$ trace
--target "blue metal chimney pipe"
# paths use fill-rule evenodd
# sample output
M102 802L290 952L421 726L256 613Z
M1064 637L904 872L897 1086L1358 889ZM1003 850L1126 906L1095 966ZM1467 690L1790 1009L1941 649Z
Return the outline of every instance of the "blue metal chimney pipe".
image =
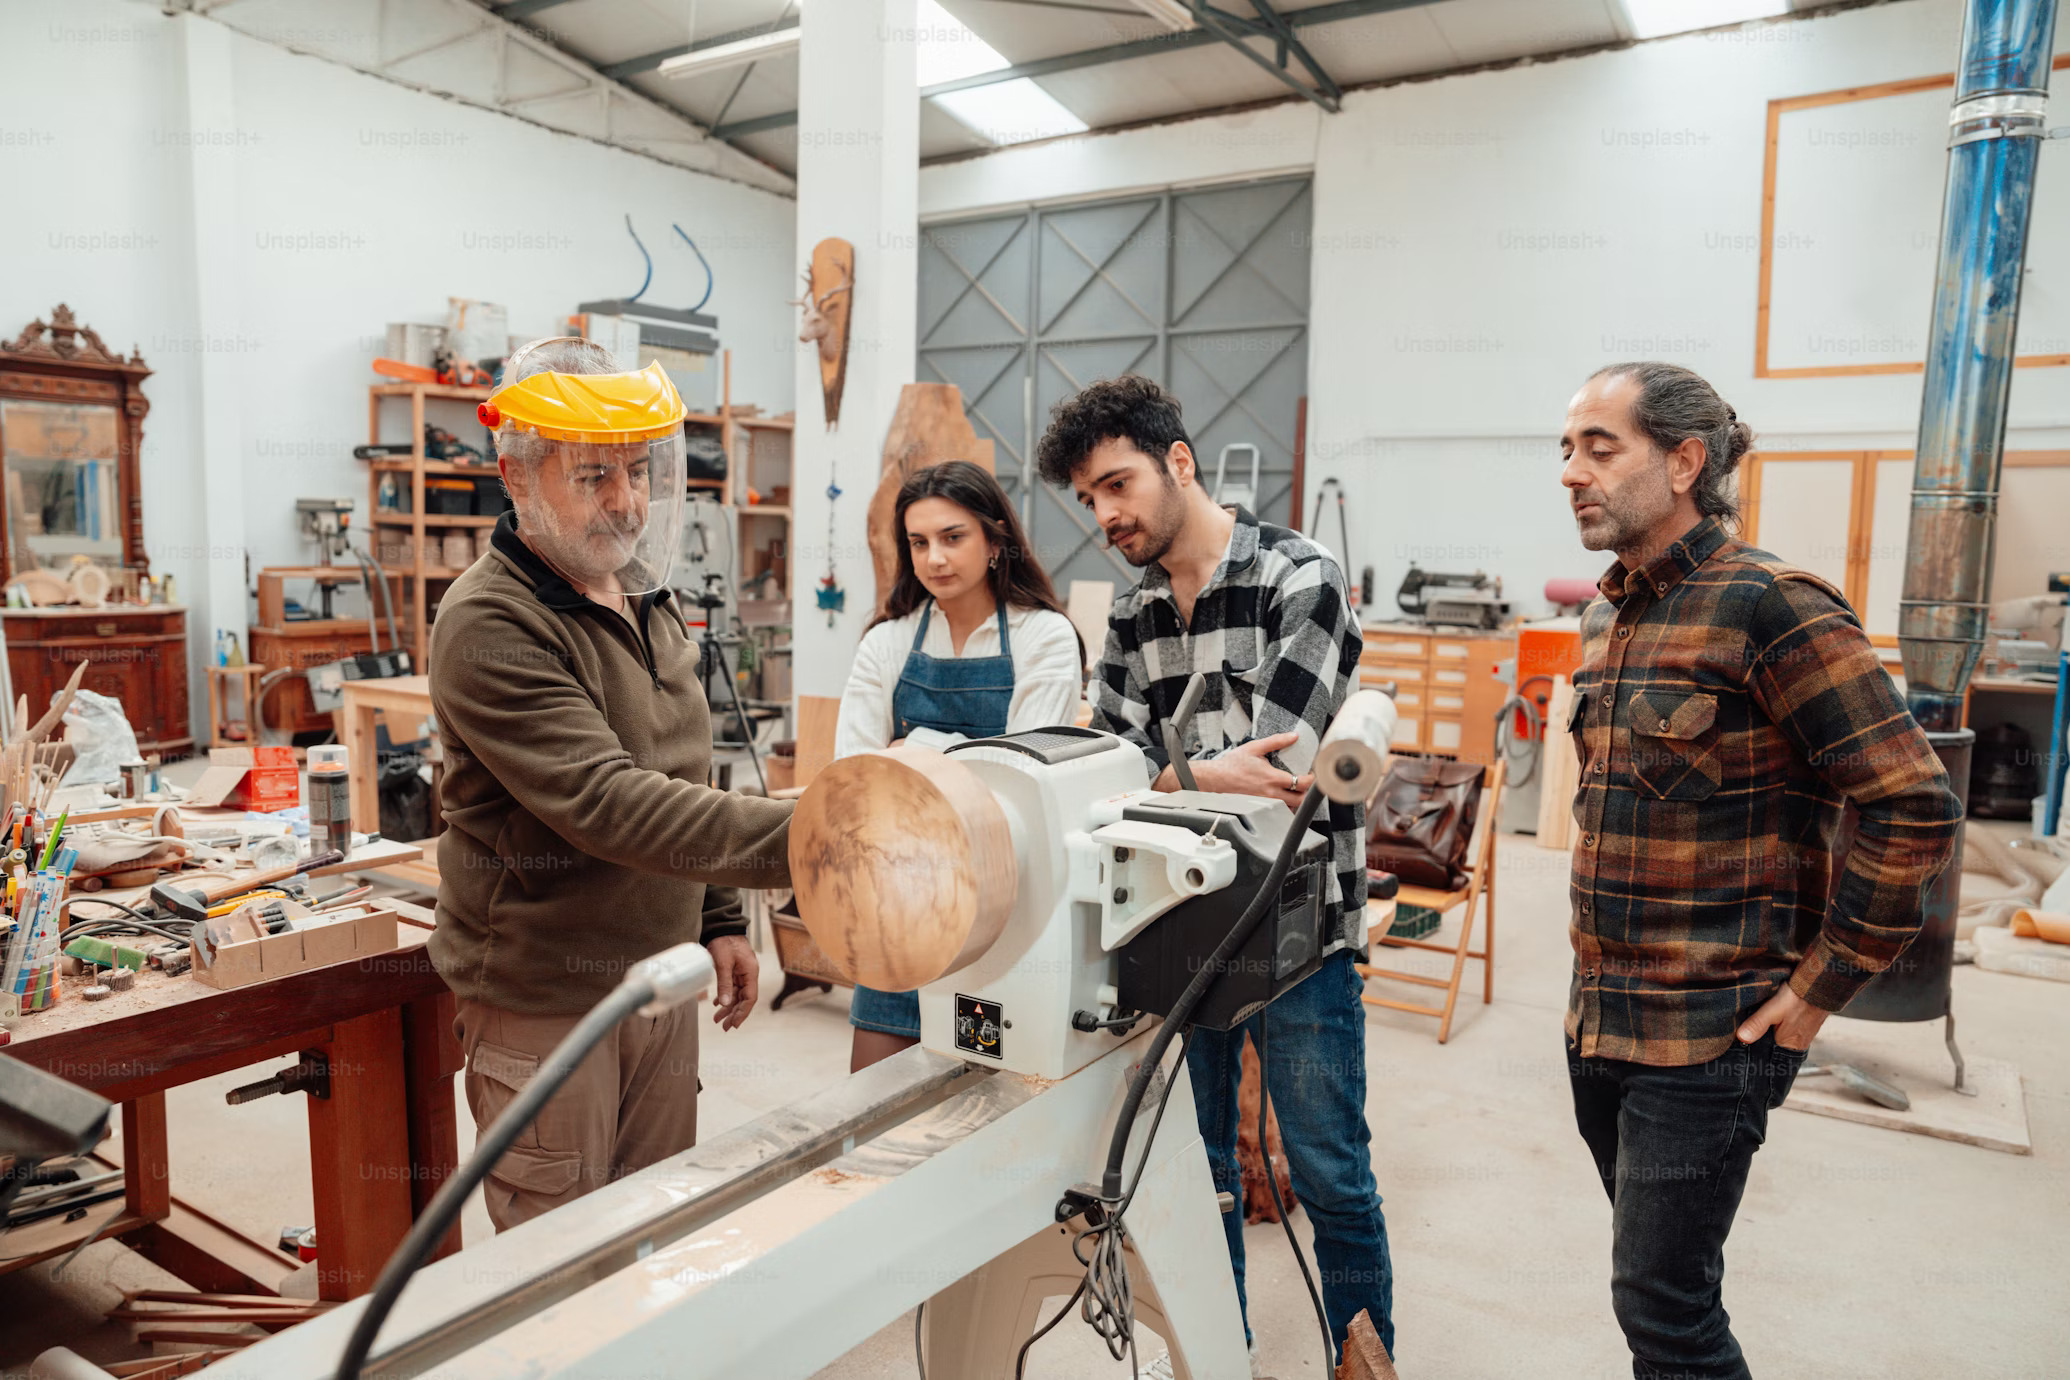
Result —
M2036 169L2045 125L2057 0L1969 0L1950 124L1947 182L1918 440L1899 633L1908 704L1945 766L1958 799L1966 801L1974 732L1961 726L1966 690L1986 633L1997 502L2024 259ZM1908 1022L1943 1018L1958 1091L1965 1087L1951 1004L1953 954L1961 876L1960 836L1955 857L1921 899L1922 931L1897 962L1865 985L1845 1010L1862 1019ZM1841 857L1852 841L1845 823Z
M1927 354L1899 632L1908 704L1928 731L1954 732L1961 724L1965 691L1986 633L1997 499L2023 267L2037 161L2046 130L2047 92L2057 5L2054 0L1969 0L1953 105L1939 262Z

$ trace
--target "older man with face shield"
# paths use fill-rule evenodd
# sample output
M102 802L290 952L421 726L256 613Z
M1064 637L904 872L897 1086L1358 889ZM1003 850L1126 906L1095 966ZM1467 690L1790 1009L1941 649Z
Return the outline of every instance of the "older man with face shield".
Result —
M455 994L469 1103L479 1128L492 1122L576 1022L641 959L683 941L702 941L717 968L714 1021L731 1031L756 1003L756 967L734 888L787 886L790 804L710 789L711 725L695 646L667 583L684 510L683 404L659 365L626 373L596 344L567 337L536 342L515 353L481 417L496 433L499 471L517 510L494 529L491 552L455 581L440 607L430 652L430 686L447 753L434 962ZM595 1050L506 1155L485 1186L489 1216L500 1231L694 1144L699 1041L695 1006L654 1017L635 1016Z

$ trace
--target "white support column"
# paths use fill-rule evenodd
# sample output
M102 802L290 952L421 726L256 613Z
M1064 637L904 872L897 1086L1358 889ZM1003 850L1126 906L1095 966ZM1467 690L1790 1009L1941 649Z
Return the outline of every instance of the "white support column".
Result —
M918 99L915 70L915 0L841 0L802 6L799 87L796 264L803 269L820 239L837 236L854 244L856 262L847 371L838 431L826 429L815 348L797 346L794 506L794 671L802 732L822 713L830 727L832 706L811 701L839 700L875 596L864 516L880 472L882 444L903 384L913 381L916 341ZM843 491L832 503L832 564L847 595L845 611L830 621L814 598L829 565L829 476Z
M181 19L187 126L194 133L187 146L194 254L193 337L202 342L235 339L241 331L239 262L250 247L237 238L237 141L203 138L204 133L237 129L230 31L217 23L188 14ZM193 566L202 577L185 589L190 645L200 659L189 666L212 663L216 631L233 630L242 646L248 635L245 565L244 442L240 412L244 381L236 352L204 348L194 357L197 386L195 453L199 458L202 486L200 548ZM197 675L190 700L197 715L207 710Z

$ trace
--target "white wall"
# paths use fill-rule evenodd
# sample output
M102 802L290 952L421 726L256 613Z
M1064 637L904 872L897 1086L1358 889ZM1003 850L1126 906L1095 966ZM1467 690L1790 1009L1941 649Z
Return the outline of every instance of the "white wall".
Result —
M734 356L734 397L780 413L792 407L793 202L433 97L209 26L210 47L227 46L230 89L187 94L181 26L208 21L164 17L148 6L107 0L0 6L0 179L11 214L0 218L0 331L8 335L61 300L117 347L139 346L153 370L142 460L147 544L156 570L174 572L190 606L203 597L209 561L244 563L242 552L209 550L204 504L240 504L251 569L312 558L294 528L295 497L351 496L366 504L366 472L350 450L367 439L366 385L388 321L442 321L448 295L505 303L514 334L546 334L582 299L629 294L640 285L641 262L622 225L629 211L657 265L648 300L687 307L704 291L704 272L668 228L673 219L695 237L715 270L710 310ZM238 453L236 492L201 492L201 363L235 390L227 437ZM196 297L196 225L206 227L208 263L228 267L235 291L204 304ZM229 169L229 205L194 206L195 189L216 186L189 159ZM250 615L197 610L191 619L198 650L218 623L243 630ZM224 112L195 128L189 109Z
M1528 612L1549 576L1599 574L1609 558L1579 548L1557 484L1557 433L1568 397L1592 369L1623 358L1664 357L1705 373L1773 449L1910 445L1917 425L1920 375L1757 381L1753 353L1766 104L1770 99L1951 70L1959 46L1960 0L1911 0L1822 18L1656 42L1591 57L1352 93L1339 115L1318 117L1305 105L1072 140L922 170L922 216L1211 179L1286 170L1269 152L1292 150L1301 121L1316 125L1308 476L1342 478L1352 510L1351 567L1374 565L1383 609L1407 564L1497 572ZM2009 446L2070 444L2070 369L2026 369L2015 378ZM2070 177L2070 161L2053 145L2044 153L2041 177ZM1863 234L1878 225L1879 207L1860 208ZM1833 336L1859 333L1850 322L1824 323ZM1098 152L1073 164L1062 155L1075 146ZM2059 51L2070 50L2070 26L2058 26Z

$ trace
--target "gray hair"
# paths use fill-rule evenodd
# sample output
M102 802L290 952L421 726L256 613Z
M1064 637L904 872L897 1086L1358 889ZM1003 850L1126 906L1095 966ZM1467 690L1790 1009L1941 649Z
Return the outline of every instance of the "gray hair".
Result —
M1635 423L1658 449L1668 453L1693 436L1705 444L1705 459L1692 493L1699 511L1735 527L1740 523L1736 478L1738 466L1753 445L1754 435L1708 381L1687 368L1657 361L1618 363L1598 370L1592 378L1615 376L1631 379L1639 389L1632 408Z
M501 384L508 385L542 373L597 375L624 372L614 356L599 343L575 337L552 337L531 341L512 354L505 363ZM522 430L506 418L496 431L496 453L517 462L531 464L544 459L551 444L532 431Z

